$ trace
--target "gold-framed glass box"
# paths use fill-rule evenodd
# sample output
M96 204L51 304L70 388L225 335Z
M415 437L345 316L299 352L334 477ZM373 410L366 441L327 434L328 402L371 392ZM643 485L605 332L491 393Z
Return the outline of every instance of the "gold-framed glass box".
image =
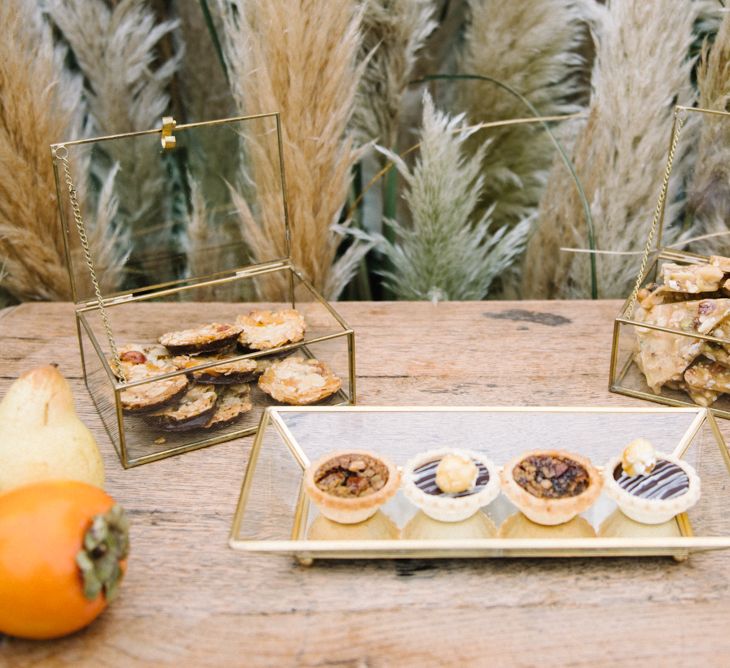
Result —
M308 565L315 559L497 557L671 556L682 561L693 551L730 548L730 523L724 491L730 479L730 461L724 439L711 413L703 408L443 407L272 407L265 412L248 461L229 537L229 547L242 552L290 555ZM566 450L589 458L599 469L635 438L648 438L658 451L676 455L694 467L701 480L701 500L687 511L660 525L641 525L626 518L605 492L578 518L590 535L567 536L563 526L537 527L518 537L502 537L501 531L508 519L519 513L503 493L481 510L497 529L497 535L464 537L462 528L473 519L446 525L440 522L430 537L409 538L409 528L419 512L400 489L369 521L322 533L321 515L303 490L304 471L311 462L334 451L365 450L387 457L400 467L417 454L436 448L464 448L482 453L500 468L513 457L537 448Z
M335 309L307 280L291 260L287 200L279 117L277 113L179 125L167 117L159 129L57 144L51 147L85 382L124 467L135 466L256 432L262 409L277 402L260 390L255 379L244 389L252 409L244 411L240 402L230 415L235 418L212 425L212 418L184 431L163 429L148 416L126 412L121 398L160 389L160 380L172 385L188 382L188 388L220 363L194 356L186 368L165 368L154 375L128 377L118 355L129 346L155 345L163 333L200 327L208 323L230 323L255 309L296 309L303 317L307 328L304 337L263 350L237 345L215 352L231 364L254 359L257 375L271 362L291 355L323 361L341 381L340 389L322 401L333 405L355 403L354 332ZM262 236L254 255L244 229ZM222 385L214 388L220 401Z
M730 233L727 224L730 208L728 193L728 157L730 153L730 113L697 108L676 107L667 162L659 197L634 288L615 319L608 387L614 392L672 406L707 406L722 418L730 418L730 261Z

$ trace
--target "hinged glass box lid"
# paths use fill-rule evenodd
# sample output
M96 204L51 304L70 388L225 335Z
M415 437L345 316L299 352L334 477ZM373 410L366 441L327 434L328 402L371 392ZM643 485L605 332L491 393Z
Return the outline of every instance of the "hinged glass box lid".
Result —
M306 564L317 558L546 557L667 555L683 560L693 550L730 548L730 523L724 491L730 480L730 461L725 443L712 414L703 408L443 407L273 407L266 411L252 448L230 534L229 544L234 550L294 555ZM455 457L474 467L465 484L457 487ZM623 461L628 446L631 455L632 477L625 473ZM649 445L654 458L652 466L644 456ZM344 513L367 511L365 519ZM515 494L516 485L529 494Z
M180 125L168 117L154 130L57 144L51 147L59 197L59 206L76 309L77 327L86 384L125 468L255 432L262 407L279 404L352 403L355 399L354 331L291 262L289 247L289 223L278 113Z
M730 231L727 224L730 214L730 186L728 160L730 156L730 113L701 109L676 107L667 163L659 198L633 291L624 304L615 322L610 374L610 389L615 392L674 406L710 406L721 417L730 418Z

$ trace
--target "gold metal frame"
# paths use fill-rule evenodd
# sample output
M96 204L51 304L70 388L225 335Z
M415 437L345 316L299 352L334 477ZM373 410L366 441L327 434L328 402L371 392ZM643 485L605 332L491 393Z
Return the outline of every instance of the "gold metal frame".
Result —
M297 279L312 300L322 305L341 329L318 337L306 338L301 342L280 347L277 351L300 349L306 356L313 357L308 346L345 336L348 352L348 392L341 390L335 395L340 401L339 405L355 404L356 400L355 332L333 307L302 274L292 262L290 248L290 228L280 115L276 112L177 125L171 117L164 118L160 128L52 144L51 151L57 188L59 193L59 213L63 230L64 246L74 302L77 333L85 383L124 468L129 468L255 433L258 427L248 427L216 436L194 439L182 445L159 450L143 456L130 457L124 425L120 395L122 391L150 381L122 382L116 376L89 320L89 316L97 312L103 313L119 305L165 297L198 288L251 279L269 273L284 272L289 275L289 301L293 309L296 305L294 285ZM68 147L157 134L161 137L162 150L174 149L177 135L187 130L267 118L275 119L282 194L287 257L262 263L236 267L210 275L176 280L143 287L132 291L120 291L92 300L82 299L76 284L71 254L71 228L65 208L61 203L62 181L59 168ZM84 341L85 336L106 375L114 395L114 424L110 424L89 381ZM156 380L185 375L185 370L161 374ZM266 354L260 352L238 355L230 360L259 357ZM212 362L198 366L201 370L216 365Z
M709 258L690 252L676 250L662 246L662 241L667 190L672 170L674 155L682 128L690 114L694 114L724 117L730 122L730 113L726 112L701 108L694 108L678 105L675 109L664 179L651 228L647 239L641 266L631 295L627 298L614 322L611 358L609 372L609 391L619 394L670 406L683 407L695 407L694 402L663 395L657 395L650 391L629 386L625 381L634 362L631 356L621 364L619 349L622 327L640 327L730 346L730 340L697 333L688 333L682 330L644 323L634 318L633 313L639 289L646 284L650 277L656 277L660 260L690 264L708 263ZM721 408L712 406L711 410L716 416L730 420L730 408Z
M576 413L695 414L695 418L679 440L674 452L678 457L684 455L703 426L709 424L727 471L730 476L730 457L723 437L711 411L701 408L519 407L435 407L350 406L341 408L329 407L271 407L264 411L245 472L229 535L229 547L244 552L294 555L303 565L310 565L315 558L342 559L378 558L535 557L668 556L682 561L693 551L730 549L730 536L695 536L685 513L675 517L681 537L672 538L572 538L524 539L504 538L445 540L342 540L316 541L303 538L309 502L300 485L290 540L249 540L240 538L241 525L256 472L258 460L267 428L272 425L302 471L309 465L309 459L280 416L292 412L324 413L333 411L354 413L373 412L512 412Z

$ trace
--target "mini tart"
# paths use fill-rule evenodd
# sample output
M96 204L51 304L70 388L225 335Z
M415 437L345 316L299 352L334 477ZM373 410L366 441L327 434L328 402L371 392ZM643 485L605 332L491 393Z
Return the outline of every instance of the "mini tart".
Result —
M331 520L344 524L353 524L362 522L374 515L380 506L396 494L400 483L400 475L397 469L389 460L365 451L341 451L326 455L311 464L305 471L303 483L304 490L323 516Z
M312 404L325 399L337 392L341 386L341 380L330 369L325 363L314 359L305 359L298 357L294 357L275 362L264 371L258 382L259 388L277 401L292 405L305 405Z
M166 347L172 354L191 354L218 351L235 343L241 331L239 326L221 323L210 323L197 328L170 332L163 334L159 339L159 343Z
M255 380L259 376L257 360L251 359L243 359L235 361L226 361L228 356L221 354L217 355L202 355L196 356L184 355L173 357L171 361L177 368L189 370L189 376L196 382L219 385L247 383ZM194 370L198 365L221 360L221 364L201 370Z
M467 450L447 448L427 451L418 455L409 461L404 468L403 481L403 490L406 497L432 519L444 522L460 522L474 515L480 508L489 504L499 495L500 485L498 470L491 461L479 453ZM446 455L456 455L464 459L468 459L476 465L477 471L476 478L469 490L453 494L443 492L436 483L436 472L439 464Z
M170 378L151 382L120 391L120 399L123 412L127 414L142 414L157 410L176 401L186 392L189 384L185 376L181 375ZM160 374L175 371L175 367L170 364L168 352L164 347L156 344L128 344L119 349L119 358L125 380L129 382L151 379Z
M588 509L599 497L602 486L602 477L587 458L576 454L558 450L536 450L519 455L506 463L501 473L502 489L509 500L532 522L550 526L564 523Z
M175 405L147 414L145 417L148 422L161 429L169 431L186 431L206 426L215 410L218 395L213 386L195 384L185 393Z
M700 497L700 480L693 467L673 455L656 452L657 463L653 470L647 474L630 477L623 472L620 455L611 459L604 469L604 486L607 495L616 502L623 513L637 522L648 524L661 524L694 506Z
M207 429L218 428L229 425L234 422L242 415L252 409L251 393L249 384L231 384L219 390L214 412L204 426Z
M285 345L303 340L306 329L306 325L303 316L296 310L290 309L275 311L257 310L238 317L236 323L242 330L238 338L239 343L245 350L258 351L270 350Z

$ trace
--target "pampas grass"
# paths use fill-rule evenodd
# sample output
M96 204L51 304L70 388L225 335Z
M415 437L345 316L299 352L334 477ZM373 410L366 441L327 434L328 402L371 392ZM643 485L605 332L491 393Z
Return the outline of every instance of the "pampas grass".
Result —
M406 184L405 200L411 213L412 223L409 227L392 220L387 222L395 236L393 243L382 238L380 247L393 269L384 273L387 286L399 299L436 300L481 299L485 297L493 280L511 264L523 248L530 221L525 221L508 232L506 227L496 227L491 219L492 211L488 211L470 223L484 188L485 178L481 170L486 146L471 156L466 155L465 144L472 131L466 128L463 114L452 118L436 109L427 93L424 97L424 107L419 159L411 170L396 154L386 151L386 155L393 161Z
M599 25L596 59L592 81L593 93L588 120L574 147L574 162L589 201L596 228L596 247L601 250L622 251L640 250L648 233L665 164L674 104L692 104L694 96L690 82L692 62L688 57L697 7L691 0L612 0ZM573 184L562 165L555 165L552 170L540 207L538 229L529 242L524 271L523 294L533 298L584 297L590 294L589 256L559 251L561 247L587 247L586 221ZM597 259L598 297L619 297L628 295L640 260L632 255L608 256L599 255ZM670 192L667 219L669 224L676 213L678 192ZM681 150L675 162L675 174L681 182L681 171L687 167ZM665 244L674 241L679 233L667 225L664 236Z
M418 52L437 25L433 18L435 8L432 0L363 0L361 60L365 62L365 67L358 91L352 124L359 134L361 143L377 140L379 144L392 148L396 142L402 105L402 99L415 65Z
M725 218L730 206L730 116L702 115L700 141L688 198L688 211L694 220L697 234L712 234L728 231L728 224ZM728 111L730 103L730 14L726 12L712 46L706 42L703 48L697 75L700 107L720 111ZM730 237L719 236L693 244L692 251L703 254L730 254Z
M110 7L102 0L46 0L46 10L70 47L86 82L85 96L88 102L92 133L104 135L151 129L160 124L160 120L170 104L167 87L180 62L181 53L159 64L158 42L178 26L174 20L158 23L146 0L122 0ZM165 204L168 200L164 168L151 143L155 139L111 142L104 145L111 162L121 165L116 180L116 190L119 201L119 216L132 233L133 259L144 254L151 247L170 248L172 244L172 216Z
M336 298L347 283L367 247L354 239L347 253L341 254L342 237L335 227L347 198L352 168L360 156L347 130L362 69L356 65L360 46L359 33L361 14L354 12L350 0L293 0L278 2L263 0L220 0L225 36L224 48L234 97L242 114L281 111L291 227L291 257L312 283L329 298ZM286 240L279 207L266 207L257 221L242 210L241 222L243 235L251 249L254 261L286 256ZM251 170L259 201L266 202L271 184L269 175L278 172L278 164L262 164L279 158L274 151L253 149ZM283 277L265 284L267 298L282 299L287 295L287 281Z
M458 71L463 74L488 76L508 85L528 99L542 116L569 114L581 108L575 101L580 89L579 78L584 62L578 51L585 37L586 25L592 3L586 0L511 0L507 2L492 0L469 0L471 19L465 34L463 51L459 60ZM536 125L500 128L478 135L471 141L472 149L480 147L486 139L490 140L484 163L484 203L494 206L493 219L498 226L515 224L532 214L539 201L555 151L548 134ZM530 112L518 98L488 82L467 81L459 84L456 107L466 112L471 123L487 122L527 116Z
M69 299L71 291L65 264L62 231L58 222L57 197L49 148L49 144L78 134L83 110L81 102L81 80L63 69L65 50L54 47L50 28L44 23L35 3L24 0L3 0L0 4L0 23L3 27L3 38L0 42L0 265L2 269L2 287L18 299Z

